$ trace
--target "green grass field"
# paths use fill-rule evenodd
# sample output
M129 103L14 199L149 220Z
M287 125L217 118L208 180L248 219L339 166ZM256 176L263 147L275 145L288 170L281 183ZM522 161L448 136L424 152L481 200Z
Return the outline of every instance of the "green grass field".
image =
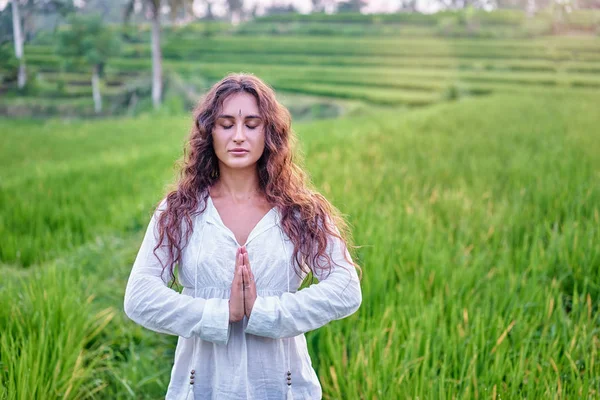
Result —
M323 386L325 398L596 398L600 393L599 339L600 259L600 157L598 94L574 95L568 91L548 97L500 95L470 99L406 113L380 111L367 116L296 124L308 170L317 187L349 217L358 246L357 260L364 269L362 308L355 315L307 335L310 353ZM2 156L2 259L5 263L0 312L3 398L38 398L39 393L68 393L67 399L96 391L96 398L160 398L166 389L175 345L174 337L154 334L126 320L121 309L124 286L153 204L173 175L172 164L179 157L190 119L185 116L90 122L36 122L3 120L10 132ZM36 264L26 268L18 267L20 262Z
M303 19L287 21L268 19L233 30L229 25L191 25L180 31L165 30L163 49L166 78L166 100L161 112L147 113L148 98L127 117L112 115L130 90L145 88L151 68L147 30L126 47L123 56L108 63L102 91L108 104L103 118L1 118L3 144L0 148L0 368L0 399L161 399L167 390L177 337L154 333L128 320L123 311L124 288L153 208L173 180L191 124L189 104L228 72L253 72L275 87L279 99L295 111L294 128L300 138L299 158L317 189L348 217L357 249L354 257L363 269L363 304L356 314L306 334L310 354L327 399L600 399L600 182L600 37L443 38L427 18L397 15L398 21L359 20L331 32L331 22ZM0 114L31 116L93 116L88 71L61 71L49 37L24 47L29 68L39 79L27 96L5 91L0 99ZM507 13L503 30L520 23Z

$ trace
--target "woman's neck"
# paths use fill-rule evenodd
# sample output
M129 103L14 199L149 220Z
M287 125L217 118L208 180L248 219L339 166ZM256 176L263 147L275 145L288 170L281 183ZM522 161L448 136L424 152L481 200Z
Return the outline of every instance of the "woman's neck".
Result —
M248 169L228 169L224 171L221 170L217 181L212 185L210 193L212 197L225 197L230 199L234 202L244 202L255 197L260 194L258 175L256 168L252 170Z

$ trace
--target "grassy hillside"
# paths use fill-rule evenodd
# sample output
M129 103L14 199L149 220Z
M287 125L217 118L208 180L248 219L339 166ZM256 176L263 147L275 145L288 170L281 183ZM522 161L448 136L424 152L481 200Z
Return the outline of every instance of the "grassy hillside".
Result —
M394 15L378 20L355 20L322 20L323 16L298 17L299 21L287 21L285 16L263 19L235 28L220 24L198 23L178 28L165 28L162 40L165 73L166 99L172 110L187 111L213 83L229 72L250 72L259 75L279 91L320 97L326 101L350 100L372 105L410 108L453 100L458 97L548 90L550 96L557 89L568 87L582 91L597 91L600 87L600 37L588 30L584 36L537 36L525 39L502 35L490 38L444 35L433 32L445 19L458 17L451 14L434 17L413 17ZM90 70L64 67L53 46L55 40L47 34L24 46L32 83L25 94L18 94L8 87L0 88L0 115L45 115L94 116ZM122 55L108 62L101 89L107 105L102 115L137 114L150 106L151 54L148 27L143 25L124 29L118 25L113 28L127 35ZM313 34L305 32L278 33L263 29L265 24L289 25L295 23L350 27L361 34ZM523 18L512 15L487 14L475 15L485 27L517 29ZM386 32L367 34L371 26L388 26L392 24L408 25L425 31L413 34ZM598 16L591 12L586 15L593 27Z
M596 134L600 119L597 110L599 94L556 88L550 96L541 93L502 94L447 103L406 113L380 111L368 116L295 124L306 157L305 164L316 186L348 216L359 248L355 257L363 269L363 305L357 314L306 335L310 353L328 399L418 398L594 398L599 394L600 254L600 137ZM42 392L73 399L95 390L94 399L161 398L166 391L176 338L148 331L125 319L122 309L123 290L152 208L173 175L172 164L179 156L189 125L188 116L147 118L85 122L37 122L2 120L7 129L0 176L1 259L4 263L0 285L0 398L21 399L40 398ZM42 359L35 354L53 354Z

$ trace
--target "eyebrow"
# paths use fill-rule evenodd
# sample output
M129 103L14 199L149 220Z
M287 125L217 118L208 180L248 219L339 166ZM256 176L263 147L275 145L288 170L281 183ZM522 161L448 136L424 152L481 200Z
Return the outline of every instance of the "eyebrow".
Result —
M231 115L219 115L217 118L217 119L222 118L231 119L235 119L235 117ZM249 115L244 118L246 119L261 119L260 116L256 115Z

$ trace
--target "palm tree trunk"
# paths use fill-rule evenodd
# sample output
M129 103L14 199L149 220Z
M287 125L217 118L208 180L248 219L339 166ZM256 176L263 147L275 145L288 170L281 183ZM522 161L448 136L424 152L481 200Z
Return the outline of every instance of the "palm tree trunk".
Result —
M526 14L528 18L533 18L537 11L536 2L535 0L527 0Z
M21 89L25 86L26 82L26 77L25 62L23 56L23 36L21 26L20 15L17 0L12 0L13 31L15 52L16 57L19 61L18 84L18 88Z
M231 13L231 23L234 27L235 26L239 25L241 19L240 14L241 14L240 10L233 10Z
M154 6L152 18L152 68L153 72L152 95L153 105L156 110L160 107L162 92L162 60L160 42L160 3L158 0Z
M92 83L93 95L95 112L98 114L102 111L102 103L99 84L99 69L97 63L93 68Z

